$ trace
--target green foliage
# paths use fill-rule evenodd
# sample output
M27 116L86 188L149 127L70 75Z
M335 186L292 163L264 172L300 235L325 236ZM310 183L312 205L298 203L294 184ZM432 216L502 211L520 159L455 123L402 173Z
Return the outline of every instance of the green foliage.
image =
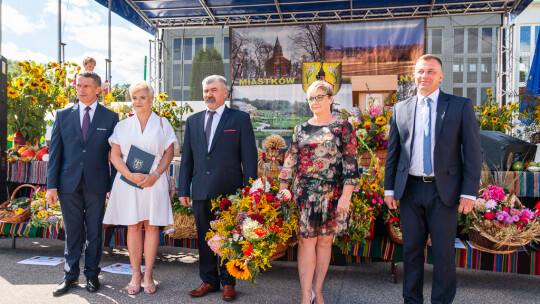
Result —
M225 75L223 60L221 55L215 48L207 49L200 48L195 57L191 69L189 100L202 101L203 97L202 80L206 77L212 75Z

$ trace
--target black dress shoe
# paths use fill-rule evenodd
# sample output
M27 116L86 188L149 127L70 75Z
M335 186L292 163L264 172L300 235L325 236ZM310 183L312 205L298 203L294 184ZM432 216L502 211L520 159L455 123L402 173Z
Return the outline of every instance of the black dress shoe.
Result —
M100 287L100 283L98 277L95 277L91 278L87 278L87 282L86 289L90 292L96 292L98 291Z
M67 293L70 288L78 286L78 280L76 279L64 279L64 281L56 287L53 293L54 296L58 296Z

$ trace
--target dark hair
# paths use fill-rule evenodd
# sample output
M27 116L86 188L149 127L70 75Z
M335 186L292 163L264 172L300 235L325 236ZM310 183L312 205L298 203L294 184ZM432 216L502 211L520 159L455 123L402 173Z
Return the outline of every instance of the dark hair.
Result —
M435 60L440 64L441 68L441 71L443 66L442 61L438 56L431 54L425 54L417 59L416 63L421 62L419 61Z
M81 71L77 76L77 77L81 77L92 78L96 87L101 87L101 80L100 76L96 73L92 71Z

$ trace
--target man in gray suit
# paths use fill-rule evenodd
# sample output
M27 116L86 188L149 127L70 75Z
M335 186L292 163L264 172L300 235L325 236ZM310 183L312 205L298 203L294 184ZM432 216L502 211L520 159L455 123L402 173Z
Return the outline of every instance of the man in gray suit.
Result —
M472 210L478 191L481 172L482 159L478 124L471 101L466 98L446 94L439 89L439 83L443 80L442 63L438 57L429 54L418 58L415 68L415 80L418 90L417 95L396 104L390 122L390 130L385 172L385 202L390 209L396 209L399 201L402 227L404 264L403 295L405 303L423 303L423 279L424 251L428 235L431 234L433 257L433 278L431 303L451 303L455 297L456 287L455 255L454 242L456 236L458 212L468 213Z

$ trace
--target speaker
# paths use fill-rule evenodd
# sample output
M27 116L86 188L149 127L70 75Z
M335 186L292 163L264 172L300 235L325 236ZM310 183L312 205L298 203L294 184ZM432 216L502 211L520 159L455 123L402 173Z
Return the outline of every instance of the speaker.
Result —
M0 55L0 202L4 202L8 199L7 182L7 65L7 59Z
M502 132L481 130L480 133L480 137L482 150L483 160L492 171L505 171L509 170L508 163L512 163L514 155L519 154L522 161L525 162L533 161L535 157L537 146L516 138L510 136ZM510 157L513 158L509 161L508 161Z

